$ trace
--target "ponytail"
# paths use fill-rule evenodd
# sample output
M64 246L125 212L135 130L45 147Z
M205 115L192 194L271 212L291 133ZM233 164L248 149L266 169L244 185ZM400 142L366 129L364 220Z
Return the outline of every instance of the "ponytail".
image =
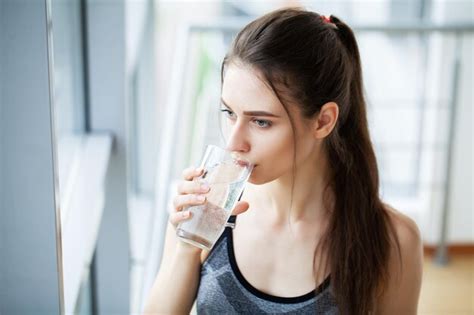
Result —
M392 239L395 239L400 257L400 252L394 229L384 205L378 196L379 180L376 159L369 134L359 51L355 36L350 27L336 17L325 18L316 13L296 8L286 8L271 12L253 21L243 28L232 43L223 64L237 61L255 68L271 86L287 112L288 106L284 100L293 101L305 118L312 119L318 114L325 103L332 101L339 106L339 115L335 127L322 143L329 165L331 177L324 190L331 189L329 194L324 193L324 203L331 215L323 231L313 257L315 280L329 269L333 294L341 314L364 315L374 312L377 299L383 292L388 279L388 266Z
M353 115L356 111L358 118L366 120L366 109L363 90L363 83L361 63L359 50L354 33L350 27L335 16L331 15L330 20L336 27L336 32L345 49L350 64L347 68L351 69L350 88L350 111ZM352 119L352 122L358 122L360 119Z
M388 277L388 262L391 236L396 234L378 194L379 186L379 178L376 158L369 133L360 57L359 51L355 36L351 28L334 15L328 20L336 26L334 31L342 44L345 66L348 70L348 96L346 108L337 131L329 136L327 145L329 160L335 172L332 184L337 194L334 219L331 223L329 246L333 251L331 267L336 299L342 314L369 314L375 311L377 297L381 295ZM342 260L344 268L337 266Z

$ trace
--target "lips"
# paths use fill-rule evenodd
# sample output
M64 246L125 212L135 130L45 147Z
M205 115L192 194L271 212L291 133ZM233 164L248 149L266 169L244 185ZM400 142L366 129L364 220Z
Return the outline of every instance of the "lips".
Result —
M234 161L234 163L238 164L238 165L243 167L247 167L252 164L254 169L257 165L255 164L253 164L248 160L240 156L235 152L232 152L231 154L232 158Z
M251 164L247 161L243 160L235 160L236 163L240 166L245 167L247 167Z

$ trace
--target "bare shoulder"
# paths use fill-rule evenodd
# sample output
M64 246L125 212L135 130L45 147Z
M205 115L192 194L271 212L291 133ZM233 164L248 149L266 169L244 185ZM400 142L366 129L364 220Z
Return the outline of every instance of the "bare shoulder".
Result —
M400 247L400 257L396 247L392 245L389 263L389 283L386 284L386 290L384 295L380 300L378 306L378 313L383 314L416 314L421 287L423 262L423 245L420 231L415 221L406 215L395 209L388 204L384 204L395 229L396 236Z
M388 204L384 204L392 224L393 224L400 249L401 263L399 260L398 249L393 242L391 249L390 265L392 268L392 273L397 274L396 268L402 267L403 272L408 268L417 268L423 258L423 246L421 234L418 226L414 220Z
M417 244L421 243L421 234L417 224L414 220L391 206L387 204L384 204L391 221L395 228L400 245L409 246L413 244L414 241Z

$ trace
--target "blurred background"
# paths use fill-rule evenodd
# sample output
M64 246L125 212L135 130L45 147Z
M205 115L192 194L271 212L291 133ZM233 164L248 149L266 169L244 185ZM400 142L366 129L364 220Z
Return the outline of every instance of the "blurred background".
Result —
M321 14L338 16L355 30L361 54L371 134L378 160L383 200L415 220L421 230L425 248L425 262L419 314L474 314L474 224L473 201L473 74L474 2L466 0L219 1L102 0L0 0L0 7L0 314L140 314L160 264L171 196L183 168L198 164L205 145L210 143L222 145L217 122L220 91L220 63L233 37L249 21L272 10L287 6L302 6Z

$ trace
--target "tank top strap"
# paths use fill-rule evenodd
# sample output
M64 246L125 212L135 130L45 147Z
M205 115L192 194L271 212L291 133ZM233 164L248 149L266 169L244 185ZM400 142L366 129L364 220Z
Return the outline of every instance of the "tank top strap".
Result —
M234 229L236 224L236 215L231 215L228 220L226 224L226 230L227 232L228 228ZM243 190L238 199L238 201L240 201L243 194Z
M228 220L227 222L230 223L235 224L236 222L236 217L238 216L234 215L231 215Z

